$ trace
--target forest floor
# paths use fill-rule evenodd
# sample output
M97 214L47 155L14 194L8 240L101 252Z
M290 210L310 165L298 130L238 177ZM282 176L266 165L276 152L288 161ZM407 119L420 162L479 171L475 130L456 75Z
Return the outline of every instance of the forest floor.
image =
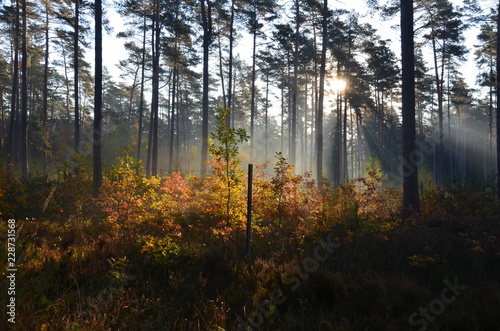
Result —
M274 176L258 176L254 185L254 217L251 259L246 256L245 201L244 186L234 190L227 203L224 197L228 187L216 177L203 180L175 173L164 179L146 179L125 159L121 165L107 175L99 200L92 200L90 176L66 174L57 180L37 177L24 182L4 176L0 179L1 238L8 238L9 219L16 219L15 325L9 322L7 306L10 294L2 293L2 324L23 330L391 330L500 330L500 219L495 196L482 190L455 186L449 189L422 187L422 213L404 221L400 217L400 191L383 187L375 173L335 189L317 189L307 177L294 175L285 168L275 168ZM0 249L1 289L8 289L8 246L2 243Z

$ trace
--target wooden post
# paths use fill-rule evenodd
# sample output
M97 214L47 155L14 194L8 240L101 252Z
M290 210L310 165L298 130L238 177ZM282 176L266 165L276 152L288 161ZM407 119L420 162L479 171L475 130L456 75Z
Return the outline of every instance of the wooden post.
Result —
M247 227L246 250L246 254L247 258L251 258L251 232L252 210L252 194L253 172L253 164L249 164L248 167L248 184L247 207Z

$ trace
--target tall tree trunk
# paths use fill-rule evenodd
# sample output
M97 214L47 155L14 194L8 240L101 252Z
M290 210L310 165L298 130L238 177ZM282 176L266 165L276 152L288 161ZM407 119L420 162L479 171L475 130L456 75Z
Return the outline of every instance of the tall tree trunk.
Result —
M496 58L496 68L497 72L496 89L497 96L496 123L497 153L497 192L499 202L500 200L500 0L499 2L497 12L497 33L496 37L497 41Z
M347 159L348 161L347 148L347 127L348 107L348 103L347 96L344 95L344 112L342 134L343 135L342 140L342 157L341 161L342 165L342 173L341 182L343 183L347 183L348 179L348 164Z
M75 143L74 147L77 154L80 154L81 150L80 124L79 103L79 29L79 22L80 4L80 0L75 0L75 4L74 41L74 100L75 106L74 110L75 114Z
M299 0L295 0L295 20L296 18L295 27L294 56L294 72L293 76L292 97L291 122L291 132L290 155L290 163L295 165L296 161L296 140L297 132L296 134L297 126L297 108L298 86L298 75L299 53L300 31L300 13Z
M146 175L148 178L151 174L152 150L153 141L154 113L152 105L151 106L149 120L148 136L148 140L146 160ZM156 34L155 25L155 20L152 16L152 25L151 44L153 63L154 68L154 61L156 49L155 44L155 38Z
M95 84L94 107L93 138L93 196L98 199L100 188L102 184L102 138L103 134L102 117L102 42L102 0L96 0L95 3Z
M16 125L18 114L18 108L17 104L19 88L19 46L20 24L19 4L18 0L16 0L16 15L14 39L14 46L13 71L12 85L11 98L11 110L9 126L9 134L8 138L6 151L7 157L7 173L10 174L13 167L17 160L14 154L15 150L14 146L15 144L15 137L17 134Z
M28 97L27 64L28 60L27 49L28 36L27 25L27 0L23 0L22 3L23 29L22 27L22 62L21 66L22 75L21 98L21 153L22 175L22 179L27 179L28 175L28 144L27 127Z
M4 89L2 88L0 88L0 108L1 124L1 128L2 132L0 137L1 141L1 145L0 149L4 147L6 143L5 121L4 106Z
M155 49L153 60L152 94L152 104L151 106L153 114L152 156L151 175L155 177L158 173L158 162L159 134L158 130L159 124L159 72L160 50L160 0L155 0L155 21L154 25L155 35L155 41L154 45Z
M221 37L221 33L218 33L217 36L218 45L219 59L219 72L221 83L222 96L223 104L224 109L227 109L227 102L225 86L224 69L223 61L222 48ZM217 28L220 31L221 28L219 24ZM231 117L229 117L230 116L226 117L226 121Z
M257 29L258 28L254 27L253 32L253 47L252 62L251 85L251 92L250 127L250 159L253 155L254 143L254 132L255 110L255 95L256 89L255 85L256 79L256 52L257 42L256 44L257 36ZM257 22L254 23L257 25Z
M231 116L235 117L232 110L232 93L233 71L233 55L234 33L234 1L236 0L231 0L231 10L230 23L229 46L229 60L228 67L229 65L228 82L227 104L227 108L229 109L226 120L226 126L229 127L231 122Z
M265 159L263 160L267 161L268 159L268 143L269 145L268 136L268 119L269 99L269 73L267 73L266 76L266 83L265 112Z
M318 183L322 184L323 160L323 123L324 101L324 91L326 68L326 54L328 33L327 29L328 23L328 0L324 0L323 6L322 31L322 45L321 54L319 90L318 99L318 103L316 125L316 173Z
M144 96L145 74L145 67L146 45L146 38L147 30L146 19L146 15L144 15L143 32L142 54L141 65L141 79L140 100L139 109L138 130L137 153L137 161L141 160L141 151L142 137L143 123L144 101Z
M210 0L200 0L202 17L203 35L203 86L202 109L202 137L201 160L201 177L205 176L207 170L208 152L208 138L209 100L209 49L211 41L212 31L211 8Z
M436 151L436 156L437 167L436 171L437 185L445 185L444 174L444 143L443 110L443 86L442 77L439 72L437 43L434 30L432 30L432 43L435 75L436 91L438 99L438 143Z
M403 163L402 167L403 171L403 203L404 215L407 216L420 211L420 200L418 188L418 171L417 164L414 164L412 154L416 152L415 105L415 66L414 43L413 16L413 1L407 0L401 0L401 36L402 58L402 121Z
M489 90L489 100L488 123L488 149L487 164L486 169L485 180L489 180L487 179L494 174L493 159L493 139L494 135L493 130L493 111L494 107L493 102L493 85L494 84L490 83ZM494 74L493 70L494 66L493 63L493 59L491 59L490 68L490 79L494 79Z
M176 102L177 78L178 73L177 64L174 63L172 82L172 95L170 121L170 126L169 149L169 163L168 168L169 172L173 171L174 147L174 134L176 127L176 120L175 122L176 115L176 111L177 107ZM177 130L177 136L180 134Z
M47 135L47 124L48 102L48 84L49 62L49 8L49 4L47 1L46 5L45 20L45 45L44 64L43 87L43 121L42 125L43 143L43 173L47 174L48 152L48 141L49 137Z

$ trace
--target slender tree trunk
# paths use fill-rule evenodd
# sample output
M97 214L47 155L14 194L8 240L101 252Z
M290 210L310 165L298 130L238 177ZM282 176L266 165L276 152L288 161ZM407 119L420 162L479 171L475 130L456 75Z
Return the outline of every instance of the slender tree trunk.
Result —
M4 90L2 87L0 90L0 102L1 130L2 130L1 137L1 145L0 149L4 147L6 143L5 121L4 106Z
M170 124L170 128L169 151L169 163L168 168L169 172L173 172L174 145L174 134L176 126L176 120L175 122L176 115L176 111L177 107L176 102L177 78L178 71L177 64L174 64L172 82L172 98L171 105ZM177 130L177 136L180 134Z
M432 36L433 34L432 43L435 73L436 91L438 99L438 144L436 152L437 158L436 157L437 165L436 173L437 177L437 185L444 185L445 182L444 177L444 142L443 111L443 86L442 77L439 72L439 68L438 64L436 39L434 35L434 30L432 30Z
M28 38L27 23L27 0L23 0L22 3L23 27L22 30L22 62L21 66L22 74L21 99L21 153L22 175L22 179L27 179L28 175L28 140L27 129L28 95L28 87L27 64L28 60L27 47Z
M265 112L265 161L269 160L268 159L268 147L269 143L268 136L268 119L269 99L269 72L266 76L266 83Z
M209 0L200 0L201 7L203 31L204 31L203 38L203 86L202 109L202 133L201 168L201 176L204 177L207 171L208 151L208 140L209 100L209 49L211 41L212 33L211 4Z
M66 100L65 106L67 121L66 130L67 140L67 144L71 145L71 118L70 105L71 101L70 94L71 94L70 83L68 72L67 55L66 51L63 48L62 54L63 58L64 70L65 81L66 95L65 94Z
M489 101L488 124L488 152L486 172L485 180L489 180L487 179L494 174L493 159L493 139L494 135L493 130L493 111L494 107L493 100L493 84L490 83L489 90ZM492 80L494 76L493 69L493 63L490 63L490 76ZM493 62L493 60L490 61Z
M148 140L146 160L146 175L148 178L151 174L152 147L153 143L154 112L151 104L151 107L149 119ZM152 25L151 44L153 63L154 61L156 49L155 44L155 20L156 19L152 18Z
M285 105L285 98L284 94L285 86L285 80L283 76L282 79L282 83L281 81L282 86L281 91L281 109L280 118L281 122L280 129L280 151L283 152L284 148L284 125Z
M19 46L20 24L19 4L18 0L16 0L16 17L15 26L14 41L13 76L12 80L11 103L11 110L9 126L9 134L6 151L7 157L7 173L10 174L14 164L16 163L17 159L14 154L15 150L14 147L15 143L16 129L16 123L18 115L18 109L17 104L19 88Z
M49 63L49 9L49 5L47 2L46 6L45 19L45 44L44 65L43 88L43 121L42 125L43 135L43 173L47 174L48 152L48 141L49 137L47 135L47 124L48 102L48 85Z
M496 58L496 66L497 72L496 89L497 97L496 121L497 159L497 192L499 202L500 200L500 0L499 2L497 12L497 33L496 37L497 41Z
M420 200L418 188L418 171L417 164L414 164L412 154L416 152L415 107L415 68L414 42L413 19L413 1L407 0L401 0L401 36L402 58L402 126L403 158L403 163L402 167L403 171L403 203L404 215L407 216L420 211Z
M130 89L129 102L128 109L127 122L127 126L126 141L127 147L130 143L131 138L130 131L132 119L132 114L134 106L134 100L136 88L138 84L137 82L139 73L139 67L137 67L134 74L134 78Z
M231 120L231 116L235 117L232 109L232 93L233 71L233 55L234 33L234 0L231 0L231 14L230 19L229 50L229 60L228 67L229 65L228 80L227 106L229 110L226 119L226 127L230 127Z
M80 155L81 149L80 124L79 103L79 29L79 20L80 4L80 0L75 0L75 9L74 44L74 100L75 106L74 110L75 114L75 152Z
M257 36L257 28L254 28L253 33L253 46L252 63L251 86L251 92L250 127L250 159L253 155L254 143L254 132L255 110L255 95L256 89L255 85L256 77L256 52L257 42L256 44ZM254 23L257 24L257 22Z
M223 105L224 109L227 109L227 102L225 86L224 71L223 59L222 50L221 33L218 33L217 36L218 45L219 59L219 73L221 81L221 87L222 93ZM221 29L221 27L219 23L217 27L218 31L222 30ZM229 115L226 119L226 124L227 126L227 121L229 117Z
M322 186L323 160L323 123L324 101L324 91L326 68L326 54L328 33L327 29L328 23L328 0L324 0L323 4L322 33L322 42L320 70L319 92L318 97L318 103L316 123L316 170L317 182Z
M103 134L102 117L102 0L96 0L95 3L95 84L94 107L93 138L93 194L95 198L98 198L100 188L102 184L102 138Z
M344 96L344 108L343 127L343 131L342 133L343 137L342 142L343 140L342 147L342 177L341 179L342 183L346 183L348 179L348 168L347 157L348 159L347 152L347 129L348 105L347 96Z
M158 157L159 139L158 135L159 117L159 71L160 49L160 0L155 0L155 41L154 45L155 49L153 61L153 68L152 91L152 99L153 125L152 148L152 161L151 172L152 176L157 176L158 172Z
M141 158L141 151L142 137L143 123L144 101L144 96L145 74L145 67L146 45L146 38L147 30L146 19L146 15L144 15L143 32L142 54L141 65L141 79L140 100L139 109L138 130L137 153L137 158L138 162Z
M300 13L299 0L295 0L295 20L296 18L295 27L294 56L294 73L293 77L292 98L291 121L291 132L290 155L290 163L295 165L296 161L296 140L297 132L296 134L297 126L297 108L298 86L298 75L299 53L300 31Z

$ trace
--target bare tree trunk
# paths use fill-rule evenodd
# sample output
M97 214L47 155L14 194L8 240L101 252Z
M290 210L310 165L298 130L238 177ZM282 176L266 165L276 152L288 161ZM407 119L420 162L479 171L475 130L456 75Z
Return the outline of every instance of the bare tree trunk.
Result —
M75 152L80 155L81 149L80 125L79 102L79 20L80 4L80 0L75 0L75 8L74 45L74 98L75 106L74 104L75 120Z
M320 75L319 88L318 103L316 123L316 175L317 180L320 185L322 184L323 162L323 122L324 100L324 91L326 68L326 58L327 40L328 36L327 32L328 20L328 0L324 0L323 6L322 31L322 48L321 52Z
M43 88L43 121L42 125L43 135L43 171L46 175L47 172L48 154L48 141L49 137L47 135L47 123L48 101L48 84L49 62L49 5L47 1L46 5L45 20L45 44L44 65Z
M413 1L405 0L401 0L401 36L402 58L402 119L403 163L402 167L403 171L403 203L404 215L407 216L420 211L420 200L418 188L418 171L417 164L412 163L412 153L416 153L415 106L415 68L413 17Z
M224 109L227 109L227 102L225 86L224 71L223 59L222 52L221 33L218 33L217 36L218 45L219 59L219 72L221 83L223 106ZM218 29L220 32L220 25L218 25ZM229 115L226 119L226 121L231 117L229 117Z
M145 73L145 67L146 45L146 34L147 30L146 19L146 15L144 15L143 32L142 54L141 67L141 79L140 100L139 111L138 130L137 153L137 161L141 160L141 151L142 137L143 123L144 101L144 95Z
M234 1L236 0L231 0L231 10L230 23L229 46L229 61L228 86L227 103L227 107L229 110L226 120L226 126L229 127L231 122L231 116L235 117L232 110L232 93L233 71L233 55L234 33Z
M22 75L21 98L21 154L22 176L23 179L27 179L28 175L28 149L27 122L28 101L27 60L27 44L28 40L27 21L27 0L23 0L22 3L23 27L22 30L22 62L21 66Z
M11 100L11 109L9 127L9 134L8 138L6 151L7 157L7 173L11 175L11 170L16 162L17 161L14 152L15 135L17 134L16 129L16 123L18 115L17 113L18 108L17 105L19 86L18 88L19 80L19 43L20 25L19 4L18 0L16 0L16 18L15 25L14 42L13 75L12 83Z
M496 126L497 148L497 192L499 202L500 200L500 1L499 1L497 13L498 13L497 18L497 44L496 61L497 77L496 86L497 99L496 120Z
M256 113L255 106L255 92L256 86L255 88L256 74L256 51L257 43L256 45L257 35L257 29L255 28L253 32L253 48L252 63L251 86L251 92L250 127L250 159L253 155L254 143L254 131L255 111Z
M208 137L209 103L209 47L211 42L212 32L211 5L209 0L200 0L201 7L203 31L204 31L203 38L203 86L202 109L202 137L201 160L201 177L205 176L207 170L208 152Z
M292 92L292 98L291 121L291 131L290 156L290 163L295 165L296 161L296 140L297 132L296 134L297 126L297 108L298 86L298 72L299 56L300 28L300 13L299 0L295 0L295 20L296 18L295 27L294 56L294 70Z
M103 134L102 117L102 0L96 0L95 3L95 85L94 108L93 139L93 196L98 199L100 188L102 184L102 138Z
M152 104L151 106L153 114L153 121L152 144L152 159L151 172L152 176L156 176L158 173L158 153L159 141L158 137L159 115L159 71L160 49L160 5L159 0L155 0L155 20L154 25L155 37L155 41L154 45L155 49L153 60L152 99Z
M269 72L266 76L266 94L265 101L266 99L265 106L265 161L269 160L268 159L268 143L269 145L268 136L268 119L269 99Z
M178 72L177 66L178 65L174 64L172 82L172 98L171 105L170 124L170 128L169 151L169 163L168 168L169 172L173 172L174 145L174 134L176 126L176 120L175 122L176 115L176 111L177 107L176 102L177 78ZM177 130L177 136L180 134Z

